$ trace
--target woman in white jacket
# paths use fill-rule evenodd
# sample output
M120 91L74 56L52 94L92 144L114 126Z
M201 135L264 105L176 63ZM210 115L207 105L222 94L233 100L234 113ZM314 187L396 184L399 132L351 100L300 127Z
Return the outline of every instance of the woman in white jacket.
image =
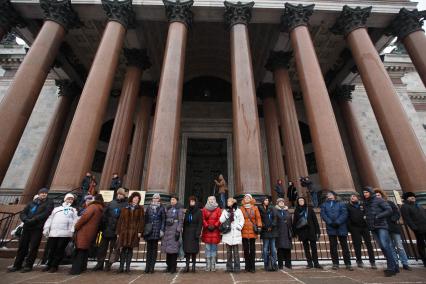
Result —
M237 201L232 198L228 198L227 205L225 209L222 213L220 219L221 224L226 222L230 222L231 228L229 232L223 234L222 239L222 243L226 244L227 252L227 258L226 271L238 273L240 270L240 261L238 245L242 244L242 238L241 231L244 225L245 220L241 210L237 206Z
M74 234L74 226L78 219L78 213L76 209L71 206L75 198L73 194L69 193L65 196L63 205L55 208L45 223L43 231L44 235L49 238L50 248L48 263L46 267L41 271L48 271L52 273L56 272L61 261L64 255L65 248Z

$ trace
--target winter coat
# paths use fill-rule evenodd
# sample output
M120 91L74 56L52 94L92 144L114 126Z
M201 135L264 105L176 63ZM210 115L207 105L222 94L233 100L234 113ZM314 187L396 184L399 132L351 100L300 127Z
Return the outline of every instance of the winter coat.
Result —
M285 193L282 185L281 185L277 183L278 184L276 184L274 189L277 194L278 198L283 198L285 197Z
M20 218L24 225L24 229L29 230L39 230L43 229L44 223L48 218L54 208L54 204L52 200L47 198L42 201L42 200L38 198L30 202L24 209L20 214Z
M391 215L387 217L387 221L389 229L389 233L400 234L401 234L401 227L399 223L398 222L401 216L398 208L395 203L391 201L387 201L390 206L392 210L392 214Z
M272 205L265 208L262 204L259 208L258 206L262 222L262 230L260 236L261 239L268 239L275 238L279 235L278 234L276 227L277 223L277 218L276 213Z
M89 205L75 225L75 229L76 233L75 240L76 246L78 249L87 250L90 248L98 233L100 224L103 214L103 205L97 201L92 201Z
M216 244L220 243L221 239L219 228L220 224L221 209L218 207L211 211L210 211L205 208L202 209L203 223L202 237L202 241L207 244ZM212 231L208 230L208 227L212 225L213 227L214 225L214 230Z
M185 212L182 238L183 242L183 247L184 253L190 254L199 252L199 245L201 233L203 222L201 210L196 206L190 208Z
M78 213L76 209L63 203L63 205L55 208L54 209L44 225L43 234L48 237L72 237L74 233L74 227L78 219Z
M366 222L369 230L384 229L388 229L387 218L389 216L392 214L392 210L390 206L386 201L381 198L377 198L372 192L369 199L365 200L365 210Z
M276 247L278 248L291 249L292 247L292 218L290 213L287 209L283 209L278 206L275 207L277 218L277 232L278 236L276 238Z
M83 197L88 193L91 181L91 177L85 176L82 181L81 185Z
M221 179L219 182L215 181L215 182L218 187L218 193L226 193L228 190L226 182L224 179Z
M116 233L118 237L117 244L118 248L127 247L138 247L140 238L139 238L138 234L143 235L145 218L143 206L136 205L134 209L131 208L130 204L127 204L127 206L121 210L116 229Z
M348 217L347 208L343 202L327 200L326 202L321 205L321 212L320 214L326 225L327 234L330 236L348 236L347 221Z
M320 235L320 229L318 221L316 215L314 211L311 207L303 206L304 207L297 206L294 212L293 217L293 232L297 235L299 240L303 242L303 241L307 240L312 241L316 241L318 236ZM308 225L304 227L297 229L296 225L301 217L306 216Z
M174 206L168 206L166 210L166 225L164 235L161 242L161 249L162 253L175 254L179 252L180 244L180 235L183 229L184 214L183 209L181 204L178 203Z
M348 229L350 232L354 232L354 230L359 230L365 228L366 228L367 225L364 216L365 218L365 210L364 205L359 202L357 204L353 204L349 202L346 206L347 206L348 218L347 223Z
M422 208L420 204L407 202L402 205L401 209L401 213L405 222L411 229L412 230L417 233L426 233L426 209Z
M122 183L121 179L119 178L121 177L115 177L117 178L112 178L110 185L110 190L114 190L115 193L120 187L121 187Z
M297 193L297 189L294 185L290 185L289 187L288 185L287 194L287 198L291 201L296 201L298 195Z
M120 216L121 210L127 206L128 204L126 199L122 199L120 200L114 199L116 200L111 201L105 209L103 215L102 223L101 228L102 232L102 236L108 238L112 238L116 237L116 232L117 222Z
M232 208L227 207L222 213L220 217L220 222L223 223L228 219L230 218L230 210L234 211L233 212L233 220L231 223L231 231L227 233L222 235L222 241L224 244L233 245L237 245L242 244L242 236L241 232L243 228L245 222L244 217L240 209L238 208L236 202Z
M254 204L255 202L253 198L251 208L245 208L244 206L240 207L241 210L243 214L245 220L242 232L242 238L257 239L258 235L254 232L254 229L253 224L254 224L258 227L262 228L262 221L259 210Z
M160 231L164 232L165 230L165 221L166 219L165 214L165 210L164 206L160 205L155 210L149 205L145 213L145 225L151 223L152 223L152 229L151 234L147 235L149 236L144 236L144 239L148 241L149 240L159 240L160 238Z

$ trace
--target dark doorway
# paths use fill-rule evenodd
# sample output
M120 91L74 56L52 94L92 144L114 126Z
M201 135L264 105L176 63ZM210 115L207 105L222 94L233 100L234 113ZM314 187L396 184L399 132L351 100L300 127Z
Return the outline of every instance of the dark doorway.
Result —
M187 206L188 197L192 195L196 196L203 205L206 201L208 196L212 195L214 191L214 180L222 173L226 181L228 181L227 154L227 143L226 139L188 139L187 148L186 174L185 181L185 206Z

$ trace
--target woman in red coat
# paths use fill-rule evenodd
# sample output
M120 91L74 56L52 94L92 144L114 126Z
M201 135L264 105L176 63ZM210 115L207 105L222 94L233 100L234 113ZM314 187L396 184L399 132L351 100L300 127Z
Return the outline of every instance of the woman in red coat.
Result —
M218 206L215 196L209 196L206 204L202 211L203 221L202 241L205 243L206 265L206 271L215 271L215 267L217 251L217 244L221 241L221 237L219 229L220 223L221 210Z

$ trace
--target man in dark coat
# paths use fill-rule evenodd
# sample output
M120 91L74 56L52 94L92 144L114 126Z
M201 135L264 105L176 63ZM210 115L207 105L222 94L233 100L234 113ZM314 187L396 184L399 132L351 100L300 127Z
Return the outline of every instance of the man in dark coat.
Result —
M117 197L113 201L112 200L104 210L103 217L101 223L102 238L97 253L97 265L92 269L95 271L99 270L103 270L105 264L106 271L110 271L111 265L118 259L112 259L112 253L116 248L116 242L117 238L116 233L117 222L120 216L121 210L127 206L126 194L124 188L119 188L117 191ZM105 262L105 260L108 250L109 247L109 261ZM119 256L116 252L115 256Z
M392 276L399 272L399 268L397 267L396 262L393 256L392 249L391 241L388 229L387 218L392 214L392 210L390 206L387 202L382 199L376 197L373 188L367 186L363 188L363 194L365 202L365 217L367 225L370 231L372 231L374 237L376 241L379 245L387 261L387 268L384 272L386 277Z
M197 207L197 199L194 195L189 198L189 208L186 210L184 218L184 224L182 237L183 243L183 250L185 254L186 261L186 265L185 272L189 272L189 267L191 257L192 259L192 272L195 272L196 260L196 256L199 252L199 246L202 227L202 223L203 223L201 210Z
M278 267L277 266L277 255L275 243L275 239L278 235L277 228L277 213L274 209L272 205L270 205L270 200L267 196L263 201L261 205L259 206L259 210L262 222L262 229L260 238L263 240L263 256L265 271L276 271Z
M357 266L361 268L363 267L362 256L361 252L362 240L363 239L368 252L369 260L372 269L377 269L375 262L375 258L371 239L369 230L368 230L366 222L364 218L365 217L364 206L360 202L358 193L353 193L350 198L350 202L347 204L348 218L347 224L349 231L351 235L356 257Z
M285 196L285 192L283 187L283 183L281 179L278 179L274 189L276 193L278 198L284 198Z
M351 266L350 255L347 239L348 232L347 227L347 221L348 217L346 205L336 200L337 194L333 191L329 191L327 195L327 201L321 205L321 217L326 224L326 228L330 243L330 251L332 259L333 265L333 269L339 269L339 258L337 248L337 240L338 238L341 247L345 265L346 265L346 269L351 271L353 270Z
M301 177L300 180L302 186L307 188L308 192L309 192L311 197L312 205L315 208L317 208L319 204L318 195L320 191L318 187L312 182L308 176L304 177Z
M292 217L289 211L287 206L285 206L285 200L282 198L278 198L276 204L275 208L277 215L277 235L276 242L278 262L278 268L283 270L283 261L285 262L285 266L290 269L292 268L291 258L292 240Z
M19 245L16 258L13 266L8 269L9 272L14 272L22 269L22 272L30 272L32 268L38 253L38 249L42 238L43 227L45 222L51 213L54 207L53 201L47 198L48 194L48 188L43 188L38 191L38 198L37 198L29 203L20 214L20 219L24 224L22 234L19 241ZM27 256L24 267L22 268L23 263L26 256Z
M113 198L115 199L117 194L117 190L122 187L122 181L120 177L119 178L118 173L114 173L110 184L110 190L113 190L114 192Z
M414 193L410 192L406 192L403 196L404 199L404 203L401 208L401 213L404 220L410 228L414 233L416 237L417 246L420 256L425 267L426 267L426 210L416 203L416 197Z

